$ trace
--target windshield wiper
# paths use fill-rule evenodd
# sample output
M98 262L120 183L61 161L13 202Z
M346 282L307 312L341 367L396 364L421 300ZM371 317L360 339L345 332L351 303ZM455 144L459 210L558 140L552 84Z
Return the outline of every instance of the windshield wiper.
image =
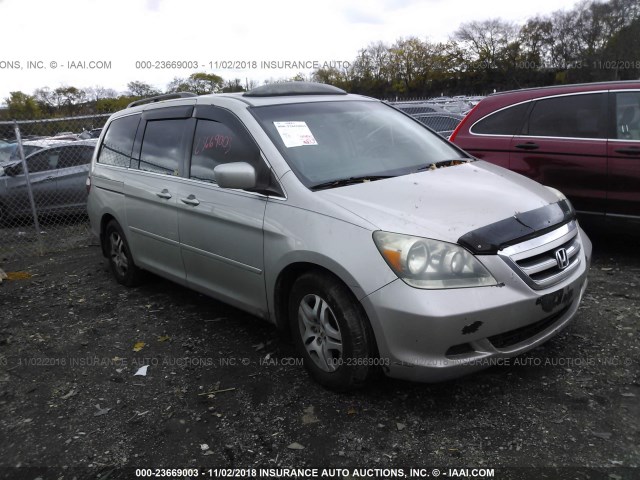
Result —
M472 161L471 159L467 158L457 158L453 159L442 160L437 162L433 162L426 165L420 167L415 170L416 172L430 169L434 169L448 166L452 166L464 163L468 163Z
M365 175L367 176L349 177L349 178L333 180L325 182L309 187L312 190L319 190L349 185L358 183L362 183L367 182L389 178L393 177L389 175Z

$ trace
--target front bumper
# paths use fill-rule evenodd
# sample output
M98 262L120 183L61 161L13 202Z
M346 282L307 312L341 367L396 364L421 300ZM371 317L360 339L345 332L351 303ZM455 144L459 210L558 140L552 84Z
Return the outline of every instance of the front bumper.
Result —
M592 245L581 229L581 264L562 282L544 290L533 290L497 255L477 256L499 282L500 286L441 290L423 290L410 287L399 279L366 297L362 301L375 334L381 361L388 376L416 381L435 382L458 377L488 367L498 359L515 356L538 346L557 334L574 318L587 285L587 276L590 264Z

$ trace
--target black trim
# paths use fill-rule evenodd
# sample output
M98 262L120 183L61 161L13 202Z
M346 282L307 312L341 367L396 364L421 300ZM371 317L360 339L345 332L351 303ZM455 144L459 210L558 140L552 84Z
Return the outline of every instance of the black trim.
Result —
M518 213L511 217L469 232L458 239L458 243L466 248L474 254L495 254L499 250L507 246L521 242L540 235L574 219L576 215L574 209L566 199L559 202L526 212Z
M187 98L196 97L197 94L190 92L179 92L175 93L164 94L147 98L142 99L129 103L126 108L130 108L141 105L150 103L154 103L162 101L167 100L182 98Z
M562 316L566 314L573 303L569 304L556 313L537 322L509 331L489 337L487 338L496 349L503 349L511 347L530 339L549 329L560 320Z
M528 154L542 156L559 156L568 157L591 158L603 158L605 155L590 154L566 152L547 151L543 150L525 151L519 149L517 150L511 150L510 152L524 155ZM573 141L595 141L606 142L606 139L596 138L572 138ZM540 138L542 141L547 139L540 137L531 137L517 136L518 139L522 139L524 141L533 139L534 138ZM554 139L567 140L568 136L564 138L560 137L554 137ZM542 148L546 147L544 144Z
M194 105L187 105L185 106L176 106L147 110L142 113L142 117L144 120L177 119L187 118L191 117L194 110Z

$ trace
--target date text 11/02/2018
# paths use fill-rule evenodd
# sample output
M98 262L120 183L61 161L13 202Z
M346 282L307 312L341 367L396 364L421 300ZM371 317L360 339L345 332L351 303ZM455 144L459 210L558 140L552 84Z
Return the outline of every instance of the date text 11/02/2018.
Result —
M202 62L194 60L137 60L135 63L135 68L145 70L171 70L209 68L215 70L254 70L258 69L267 70L303 70L335 68L350 68L350 62L333 60L329 61L306 60L213 60Z
M441 476L456 477L495 478L495 470L491 468L462 468L441 470L437 468L377 468L250 468L168 469L135 469L135 477L166 477L187 476L191 478L201 477L206 478L348 478L436 478Z

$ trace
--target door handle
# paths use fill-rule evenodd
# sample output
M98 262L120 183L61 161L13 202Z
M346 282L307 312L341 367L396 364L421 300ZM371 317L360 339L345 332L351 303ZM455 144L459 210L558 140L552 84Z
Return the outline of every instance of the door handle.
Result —
M640 155L640 148L636 147L629 147L631 148L626 148L616 149L615 152L620 153L627 155Z
M181 198L181 201L186 204L193 206L196 206L200 204L200 203L194 195L189 195L189 197L185 198Z
M160 192L157 192L156 195L161 198L165 199L169 199L173 197L172 196L167 189L165 189Z
M539 148L540 147L536 144L532 142L526 142L528 143L519 144L515 145L515 147L520 149L527 150L534 150Z

